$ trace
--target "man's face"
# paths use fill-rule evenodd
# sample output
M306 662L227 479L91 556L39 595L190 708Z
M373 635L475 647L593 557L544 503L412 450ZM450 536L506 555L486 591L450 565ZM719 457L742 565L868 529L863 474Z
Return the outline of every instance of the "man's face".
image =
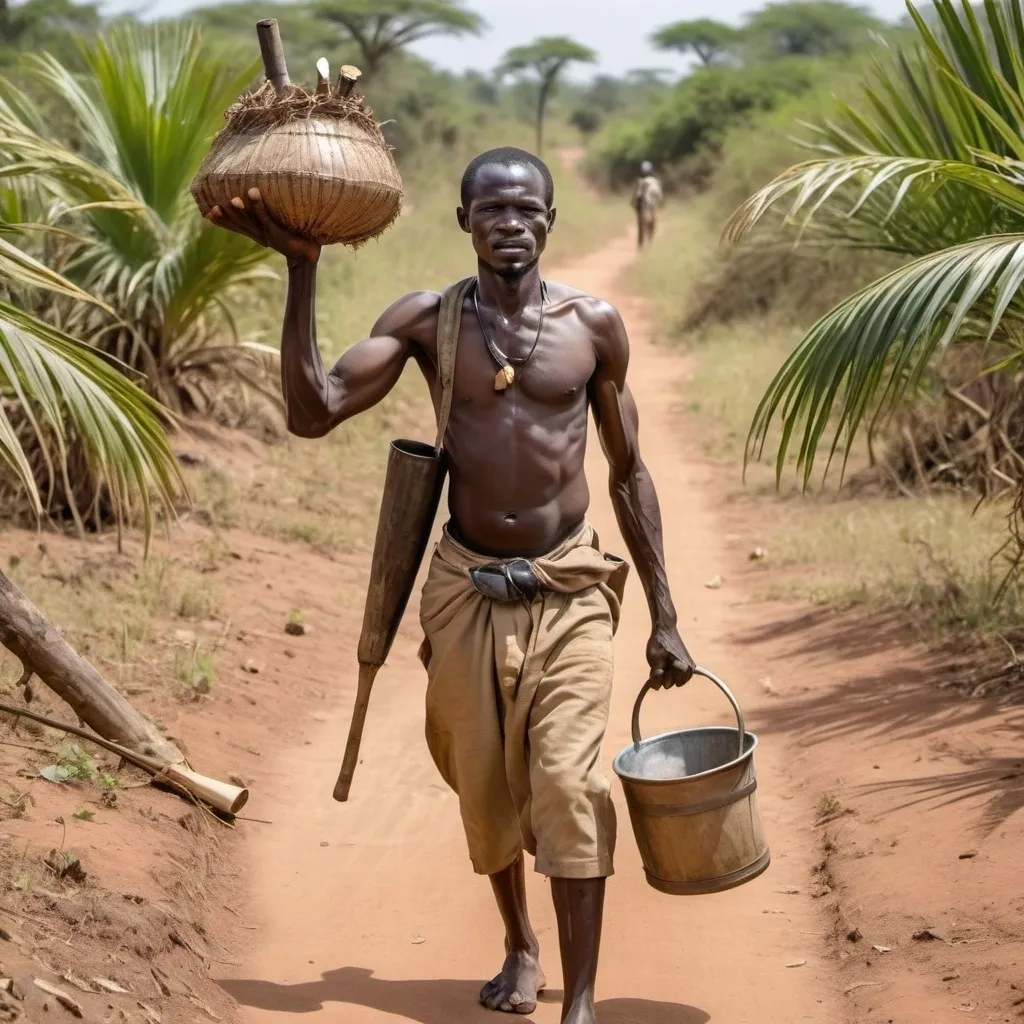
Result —
M469 207L458 209L458 219L463 230L471 234L474 249L481 260L502 276L512 277L520 276L536 263L546 246L547 238L555 222L555 210L547 208L544 179L537 169L529 165L487 165L479 170L468 197Z

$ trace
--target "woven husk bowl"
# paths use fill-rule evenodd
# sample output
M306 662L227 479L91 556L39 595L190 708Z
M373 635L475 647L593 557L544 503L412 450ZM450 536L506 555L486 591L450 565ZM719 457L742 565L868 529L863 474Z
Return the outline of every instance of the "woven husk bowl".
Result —
M254 187L260 189L267 211L284 227L318 243L356 245L380 234L394 222L401 210L403 195L402 181L389 146L365 101L315 96L293 85L282 99L268 82L256 93L246 95L228 111L224 128L219 132L189 189L204 217L214 205L224 206Z

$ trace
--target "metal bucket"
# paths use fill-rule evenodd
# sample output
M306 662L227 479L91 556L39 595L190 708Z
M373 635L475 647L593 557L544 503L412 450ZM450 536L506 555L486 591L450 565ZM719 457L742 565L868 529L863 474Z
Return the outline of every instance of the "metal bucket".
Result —
M743 712L727 686L709 671L697 667L696 673L714 682L728 698L737 716L738 728L712 727L675 731L642 740L639 720L642 703L651 687L646 683L636 700L632 718L633 744L620 752L612 765L622 782L634 832L649 884L659 891L676 895L696 895L720 892L750 881L765 871L771 860L759 813L753 755L758 742L756 735L746 732Z

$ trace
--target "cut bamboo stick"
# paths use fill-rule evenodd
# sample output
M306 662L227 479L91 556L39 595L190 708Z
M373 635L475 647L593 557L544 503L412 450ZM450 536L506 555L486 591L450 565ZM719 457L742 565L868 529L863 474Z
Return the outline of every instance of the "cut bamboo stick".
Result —
M337 85L337 93L342 98L346 98L350 95L358 81L362 77L362 72L357 67L350 65L344 65L340 68Z
M277 19L263 19L257 23L257 31L266 79L271 82L280 96L291 83L288 71Z
M128 748L82 729L16 706L0 702L0 711L29 719L41 724L87 740L119 756L153 775L155 779L178 791L195 797L222 813L234 815L244 806L248 799L248 790L200 775L183 764L171 764L133 751Z
M316 63L317 77L317 86L316 91L317 95L329 95L331 91L329 62L326 58L320 57Z

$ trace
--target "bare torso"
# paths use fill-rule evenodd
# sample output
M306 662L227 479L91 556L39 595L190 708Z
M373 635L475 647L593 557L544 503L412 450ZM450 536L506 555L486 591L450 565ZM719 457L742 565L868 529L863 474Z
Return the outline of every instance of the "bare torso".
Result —
M465 303L457 357L451 414L445 440L450 469L449 498L452 529L463 542L484 554L536 556L551 549L584 519L589 505L589 491L583 468L588 428L589 386L597 366L597 339L589 312L598 300L565 286L550 284L543 328L535 352L526 364L517 368L514 384L502 392L494 389L494 379L498 366L485 345L472 300ZM416 358L428 382L437 412L441 396L436 373L437 317L436 312L413 332L420 348ZM525 322L516 343L524 355L537 329L537 318ZM509 347L512 358L522 353Z

